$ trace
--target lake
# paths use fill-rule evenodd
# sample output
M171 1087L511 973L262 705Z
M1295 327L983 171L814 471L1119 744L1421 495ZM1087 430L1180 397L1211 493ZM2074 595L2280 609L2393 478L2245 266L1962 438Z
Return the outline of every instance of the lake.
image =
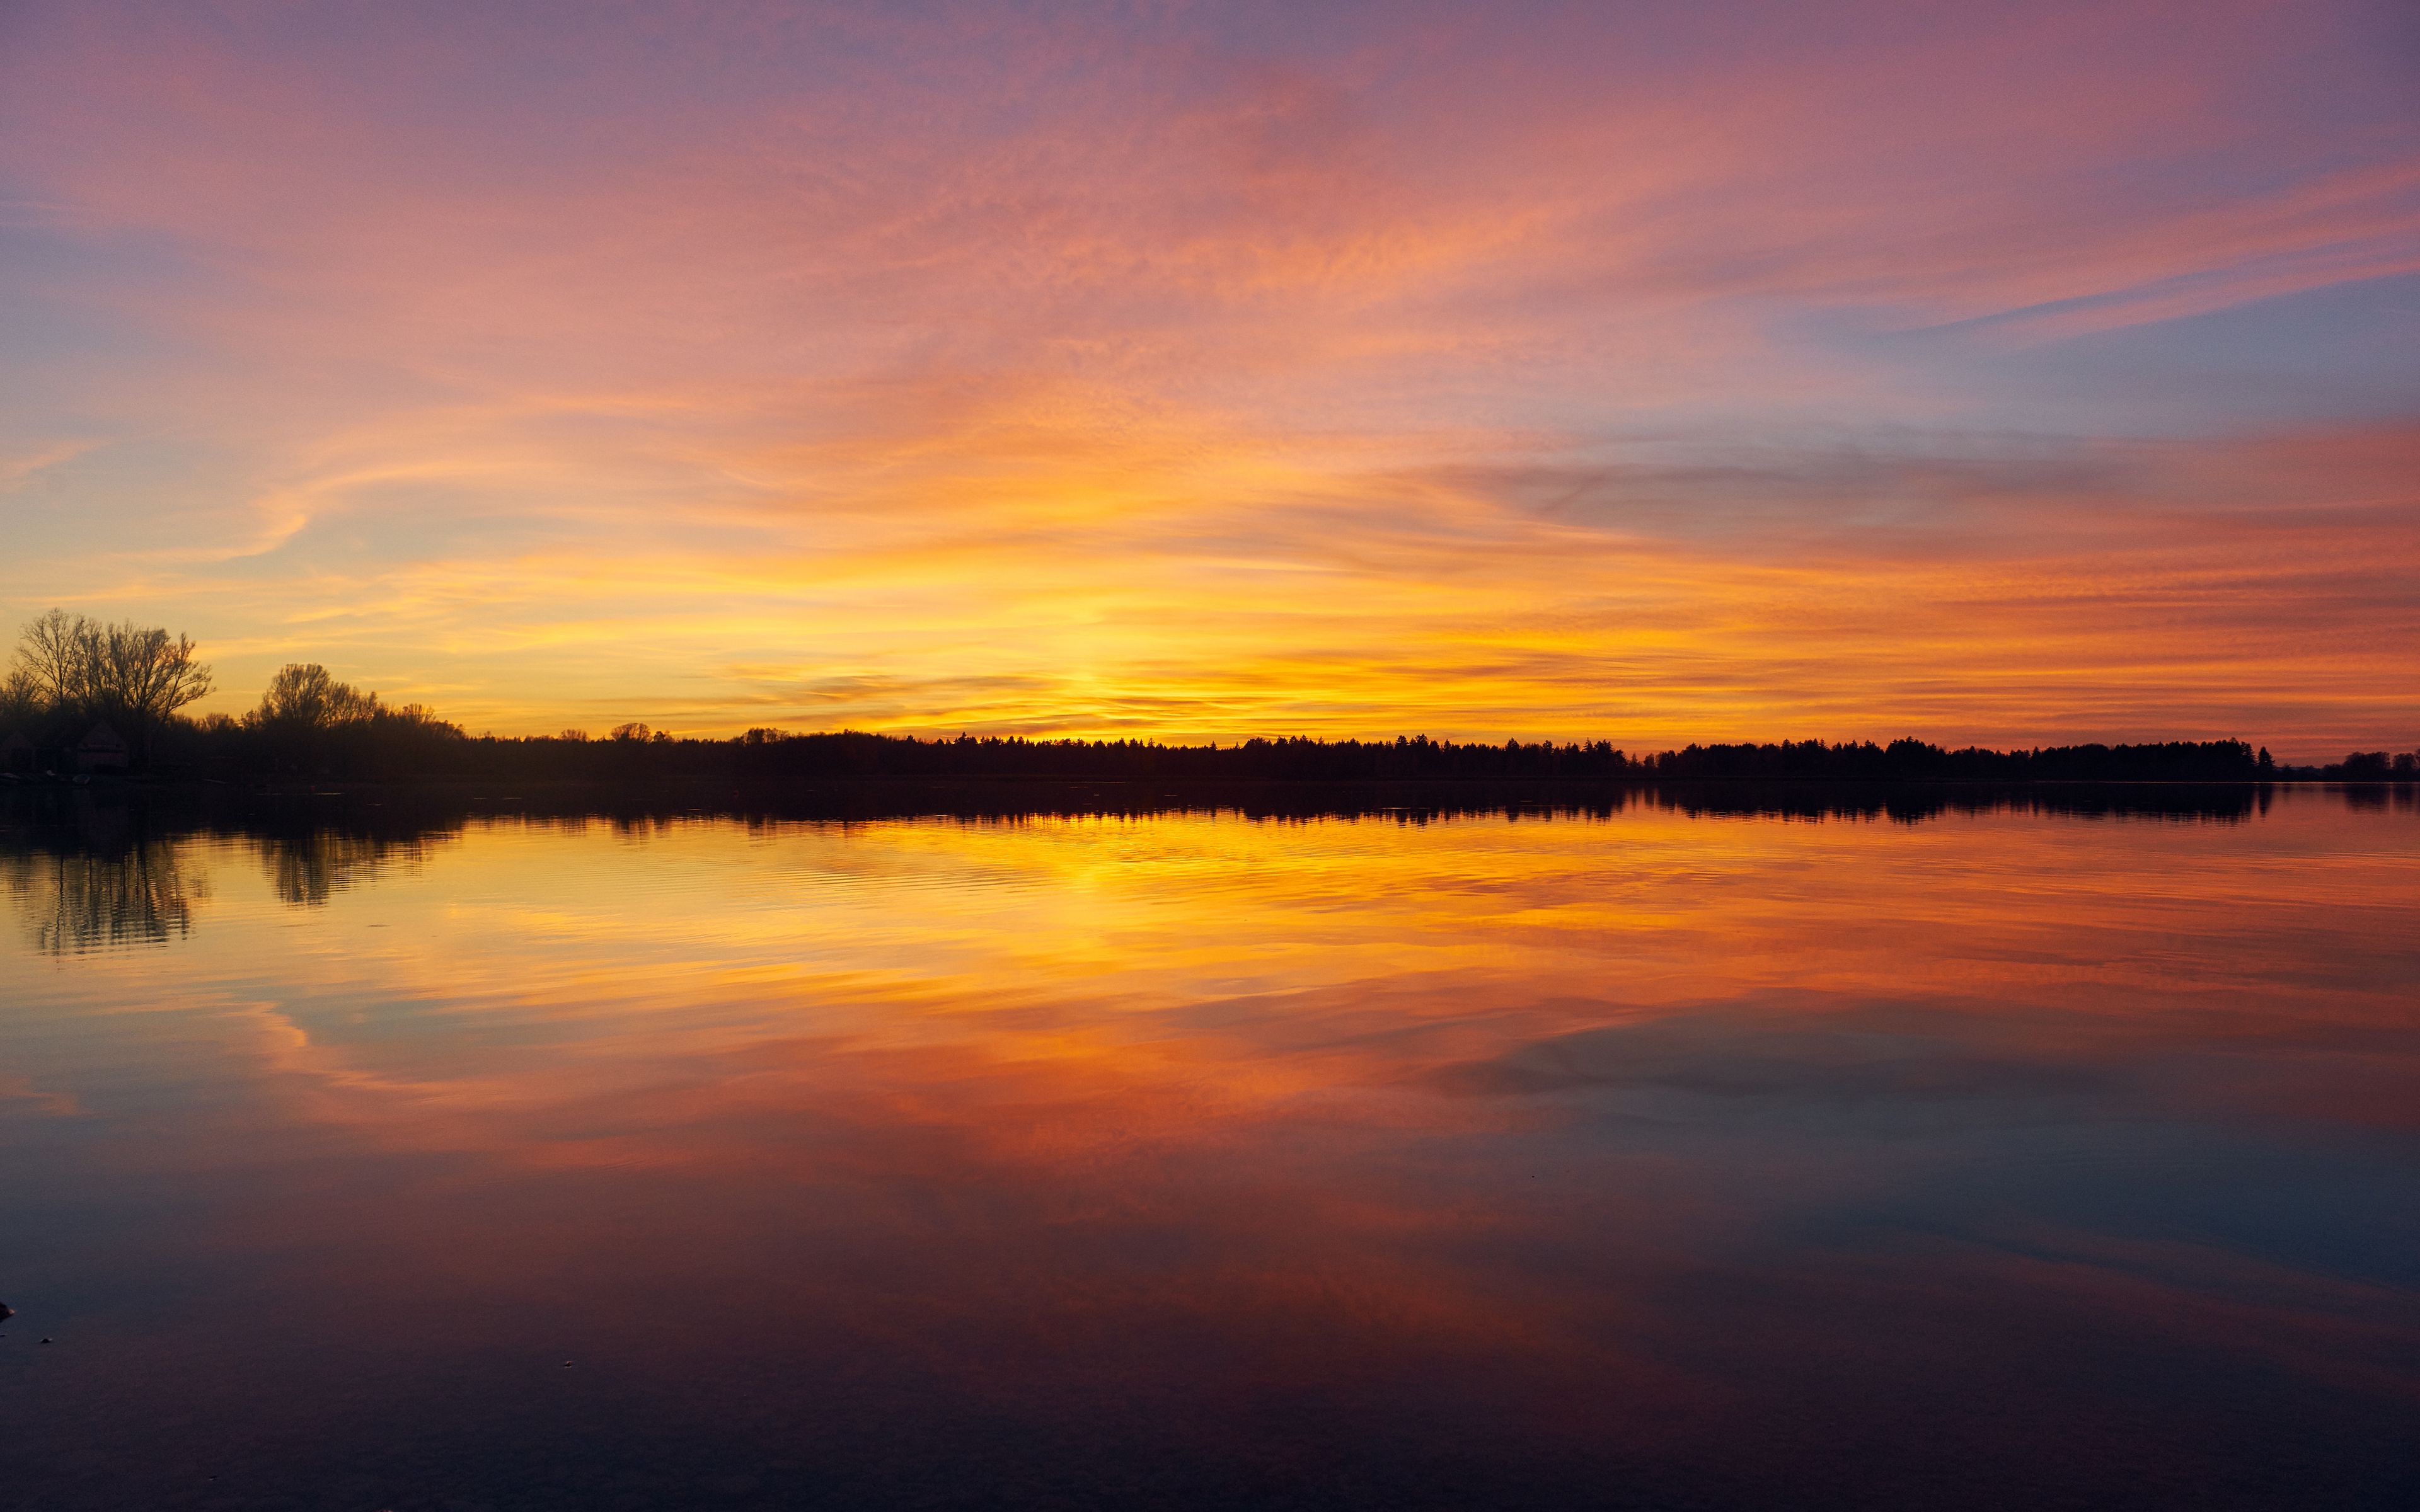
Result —
M2420 818L2410 791L2305 788L1940 800L1617 796L1590 810L1359 806L830 818L726 810L408 813L332 799L196 815L123 794L19 794L0 812L0 1487L23 1508L1282 1507L2408 1507L2420 1505Z

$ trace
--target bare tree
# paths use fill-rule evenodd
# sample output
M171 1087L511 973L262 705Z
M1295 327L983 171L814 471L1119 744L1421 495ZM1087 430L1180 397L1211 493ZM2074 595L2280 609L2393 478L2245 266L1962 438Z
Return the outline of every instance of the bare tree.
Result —
M365 693L334 678L322 664L287 664L272 677L254 717L263 724L291 728L322 729L370 718L380 709L376 693Z
M45 701L33 676L21 667L11 670L5 680L0 680L0 732L31 724L43 712Z
M170 637L165 629L139 626L131 622L93 629L92 651L96 701L101 707L120 713L147 731L163 722L177 710L206 696L212 688L211 670L194 659L195 645L188 636Z
M70 713L121 721L148 745L157 732L179 709L209 693L212 684L210 669L195 660L192 639L129 621L110 625L55 609L23 627L4 702L45 713Z
M100 627L82 614L73 616L55 607L23 628L18 648L16 671L27 679L40 702L54 708L73 707L92 702L93 650Z

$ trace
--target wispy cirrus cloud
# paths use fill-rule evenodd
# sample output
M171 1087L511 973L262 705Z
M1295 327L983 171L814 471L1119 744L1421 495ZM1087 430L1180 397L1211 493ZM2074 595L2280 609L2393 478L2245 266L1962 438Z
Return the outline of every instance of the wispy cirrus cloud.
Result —
M19 548L0 569L0 609L101 604L189 624L238 689L294 654L507 730L628 714L719 730L768 719L954 729L1715 734L1798 727L2019 739L2163 731L2343 743L2420 718L2420 685L2370 648L2408 618L2409 438L2420 372L2389 338L2420 309L2420 146L2391 19L2350 4L2288 20L2262 7L1852 8L1818 26L1786 8L1540 10L1481 21L1458 8L1202 14L953 6L872 15L790 5L658 12L602 23L532 4L429 19L344 8L150 16L98 6L17 14L0 75L0 273L39 338L0 361L0 454L54 458L0 498Z

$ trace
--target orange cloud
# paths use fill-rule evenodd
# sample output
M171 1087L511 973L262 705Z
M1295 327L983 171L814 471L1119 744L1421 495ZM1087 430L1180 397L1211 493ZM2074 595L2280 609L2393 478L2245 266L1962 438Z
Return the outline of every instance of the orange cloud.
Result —
M40 396L0 434L12 553L0 565L0 612L68 603L176 621L209 643L232 702L292 656L503 732L634 718L706 733L758 722L1203 736L1256 731L1674 738L1790 732L2006 740L2242 733L2305 757L2409 734L2420 684L2381 647L2410 629L2409 359L2389 339L2420 264L2420 142L2351 11L2289 26L2258 8L2196 9L2189 46L2164 13L1856 13L1838 38L1559 16L1522 28L1345 20L1326 41L1073 13L1060 21L690 18L663 35L557 36L502 13L467 22L482 47L366 18L293 41L129 23L101 6L24 23L0 88L18 284L61 321L59 347L0 367Z

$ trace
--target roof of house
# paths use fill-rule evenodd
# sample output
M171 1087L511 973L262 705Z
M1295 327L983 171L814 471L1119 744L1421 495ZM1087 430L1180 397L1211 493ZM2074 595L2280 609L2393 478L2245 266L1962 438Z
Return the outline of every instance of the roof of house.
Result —
M79 744L79 749L94 750L98 749L123 750L128 748L126 741L109 725L105 721L95 724L85 735Z

